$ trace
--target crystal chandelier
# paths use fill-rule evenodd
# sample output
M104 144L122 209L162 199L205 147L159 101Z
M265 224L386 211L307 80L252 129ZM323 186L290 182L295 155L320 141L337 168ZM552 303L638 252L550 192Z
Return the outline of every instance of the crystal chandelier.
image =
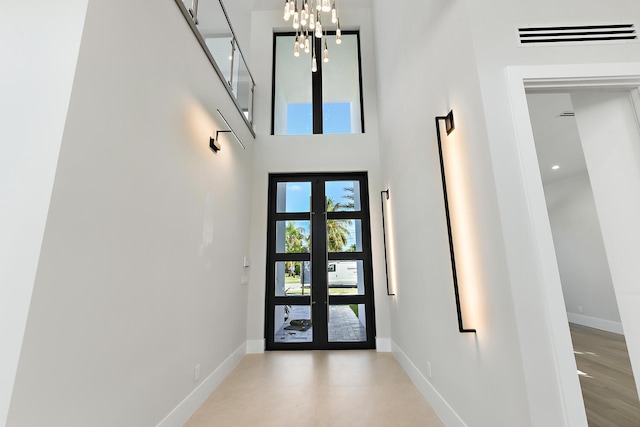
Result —
M310 53L313 49L312 58L312 71L317 72L317 61L315 49L315 39L320 39L325 37L324 41L323 60L326 64L329 60L328 46L326 38L327 34L326 28L323 22L331 21L331 23L336 25L336 33L335 40L336 44L341 44L341 32L338 14L336 7L336 0L285 0L284 11L284 20L287 21L291 20L293 28L296 32L294 48L293 52L295 57L299 57L301 53Z

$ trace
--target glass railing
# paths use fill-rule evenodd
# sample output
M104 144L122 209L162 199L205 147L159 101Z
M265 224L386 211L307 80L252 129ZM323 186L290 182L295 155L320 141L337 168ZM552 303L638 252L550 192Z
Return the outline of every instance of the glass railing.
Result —
M228 17L222 0L175 0L190 25L194 33L233 100L248 126L254 137L253 124L253 100L255 83L243 55Z

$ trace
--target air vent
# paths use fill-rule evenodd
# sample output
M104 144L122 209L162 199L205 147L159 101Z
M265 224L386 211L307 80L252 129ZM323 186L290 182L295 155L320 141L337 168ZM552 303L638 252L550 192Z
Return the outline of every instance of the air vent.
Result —
M610 25L594 25L572 26L538 27L518 28L520 44L522 45L577 44L603 42L627 42L638 39L634 24L614 24Z
M557 116L560 117L575 117L575 113L572 111L564 111Z

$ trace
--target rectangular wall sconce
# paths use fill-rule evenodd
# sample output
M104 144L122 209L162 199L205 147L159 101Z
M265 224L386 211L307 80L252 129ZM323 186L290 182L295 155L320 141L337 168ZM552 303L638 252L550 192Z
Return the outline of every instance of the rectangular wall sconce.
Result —
M445 128L448 136L455 128L453 113L452 110L445 116L436 116L435 119L439 157L440 163L443 191L447 227L452 271L455 298L459 330L460 333L476 333L476 329L465 328L463 324L458 284L454 246L453 239L450 216L445 171L442 148L440 125L440 121L444 120L445 124Z
M455 128L455 126L453 112L452 110L444 117L445 123L445 128L448 136Z
M222 114L219 109L217 111L220 116L229 129L227 130L217 130L215 134L215 138L210 136L210 147L213 152L216 153L222 148L219 141L219 133L231 133L243 149L247 149L244 145L240 140L236 133L234 132L229 123L226 119Z
M386 234L385 219L385 210L384 208L386 200L389 200L390 194L389 189L381 191L381 196L382 218L383 237L383 241L385 264L386 279L387 291L387 296L395 296L395 293L391 293L389 285L388 257L387 254Z
M210 137L210 147L213 152L216 153L220 150L221 147L218 141L218 134L222 131L216 131L216 135L214 139L214 137ZM223 131L226 132L230 132L228 131Z

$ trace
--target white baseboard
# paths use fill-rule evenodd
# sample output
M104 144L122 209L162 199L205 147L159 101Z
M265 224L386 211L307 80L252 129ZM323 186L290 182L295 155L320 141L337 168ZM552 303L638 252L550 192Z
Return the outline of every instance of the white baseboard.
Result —
M247 344L245 342L236 350L190 393L187 397L162 420L158 423L156 427L181 427L193 414L233 369L245 355Z
M567 313L568 320L572 323L593 328L618 334L624 335L622 323L586 316L581 314Z
M391 341L392 351L393 355L406 372L418 389L430 404L447 427L468 427L465 423L414 364L398 346L395 342Z
M246 345L246 353L249 354L259 354L264 353L265 349L265 341L264 339L261 339L257 340L247 340Z
M379 352L392 352L392 347L391 340L388 338L376 338L376 351Z

